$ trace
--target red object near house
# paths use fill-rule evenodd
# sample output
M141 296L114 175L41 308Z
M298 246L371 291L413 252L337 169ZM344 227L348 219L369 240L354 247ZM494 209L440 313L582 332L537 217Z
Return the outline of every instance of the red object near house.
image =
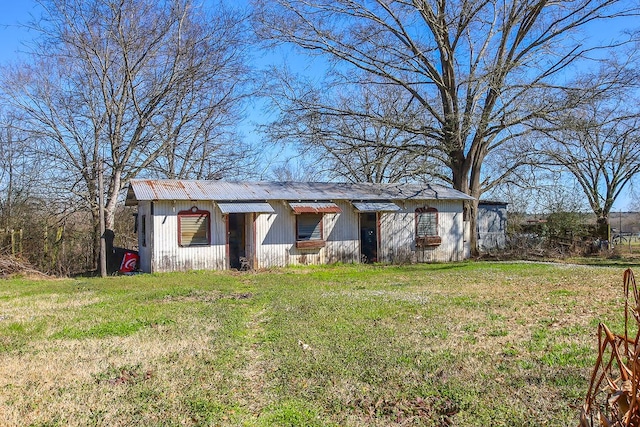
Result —
M136 271L138 268L140 258L139 257L138 253L134 252L125 252L119 271L121 273L130 273Z

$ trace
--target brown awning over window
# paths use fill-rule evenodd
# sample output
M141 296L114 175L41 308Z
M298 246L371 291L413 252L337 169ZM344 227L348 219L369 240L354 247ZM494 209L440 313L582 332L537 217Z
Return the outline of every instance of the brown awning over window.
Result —
M295 214L299 214L310 213L314 214L335 213L341 213L342 211L340 207L334 203L330 202L290 202L289 205Z

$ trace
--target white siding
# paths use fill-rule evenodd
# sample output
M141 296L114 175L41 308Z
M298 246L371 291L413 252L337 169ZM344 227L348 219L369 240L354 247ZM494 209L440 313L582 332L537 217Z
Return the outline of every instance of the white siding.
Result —
M290 209L283 201L271 202L271 206L276 210L274 214L259 214L255 222L256 228L256 249L257 267L260 268L283 266L290 264L290 253L295 241L295 218Z
M415 255L415 225L414 220L415 214L413 210L407 213L404 209L400 212L394 213L380 213L380 234L379 238L380 244L380 249L378 255L378 259L383 262L392 263L409 263L416 262Z
M147 219L147 248L140 247L141 267L144 272L182 271L200 269L226 269L228 265L226 219L212 201L163 201L153 203L153 210L150 202L140 202L139 207L139 221L143 214ZM270 201L276 213L246 214L247 254L254 268L265 268L292 265L319 264L338 262L360 262L360 234L359 215L348 201L335 201L343 211L338 214L325 214L323 218L323 233L326 243L325 247L316 249L299 249L295 247L296 231L296 217L285 201ZM401 211L392 213L380 213L379 242L379 261L392 263L450 261L465 259L462 201L441 201L415 202L405 202ZM188 210L195 205L198 209L209 211L211 220L211 246L182 247L178 246L178 228L177 213L182 210ZM415 248L415 209L424 205L438 209L438 229L443 242L435 248Z
M296 217L289 206L284 202L271 202L276 214L260 214L256 221L256 239L257 243L256 252L258 267L265 268L277 266L319 264L339 262L357 262L359 258L359 231L358 216L351 204L345 201L335 201L342 210L340 214L323 214L323 236L326 243L326 247L313 249L298 249L295 244L296 238Z
M360 258L359 223L359 215L348 201L338 201L337 204L342 210L341 214L325 215L325 237L327 244L324 249L325 253L325 263L345 262L343 263L359 262Z
M154 238L152 250L151 272L181 271L207 269L226 269L226 223L220 212L211 201L163 201L154 203L153 216L153 230ZM210 220L211 245L205 246L182 247L178 246L178 228L177 213L183 210L189 210L193 206L210 212Z
M447 261L455 261L464 259L464 230L462 202L456 201L429 201L425 202L406 202L400 212L394 213L380 213L380 250L379 257L382 262L401 263ZM415 209L426 206L436 208L438 212L438 231L443 243L436 247L416 248L415 241Z

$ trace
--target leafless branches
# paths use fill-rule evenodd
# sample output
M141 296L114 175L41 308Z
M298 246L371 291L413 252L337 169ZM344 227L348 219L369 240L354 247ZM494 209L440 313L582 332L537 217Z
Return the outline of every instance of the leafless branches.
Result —
M420 154L440 163L454 187L477 198L494 183L484 179L482 168L486 158L505 143L518 139L530 131L525 125L532 120L549 115L559 108L553 101L557 92L567 90L564 73L585 60L620 43L588 44L580 31L595 22L625 16L638 15L639 8L632 2L581 0L577 2L554 2L519 0L503 2L460 0L454 1L393 1L323 0L312 2L297 0L254 0L259 34L267 41L292 43L311 54L326 55L338 70L340 83L361 85L372 81L395 87L402 99L410 99L416 103L422 124L417 127L408 122L398 129L415 132L425 143ZM325 129L335 125L332 121L320 122ZM471 219L475 218L475 205L471 205Z
M2 85L7 100L24 114L23 130L38 138L37 147L56 170L54 182L74 191L95 213L97 196L96 178L99 161L104 161L107 177L107 227L111 228L119 193L126 181L144 171L171 177L201 177L217 175L221 161L211 161L230 155L232 161L238 158L236 146L232 146L234 125L241 113L240 102L246 94L243 86L246 80L244 16L218 3L210 10L190 0L153 1L149 0L97 0L85 1L41 0L45 13L32 27L40 35L29 61L6 71Z
M536 124L538 137L532 140L532 145L526 149L532 162L540 166L565 170L575 179L597 219L606 229L609 214L615 201L630 182L640 171L640 112L636 98L637 90L633 87L636 79L628 77L615 84L625 90L615 90L610 87L606 90L600 91L589 98L585 97L577 104L569 98L566 108L548 116ZM617 68L612 64L611 69Z

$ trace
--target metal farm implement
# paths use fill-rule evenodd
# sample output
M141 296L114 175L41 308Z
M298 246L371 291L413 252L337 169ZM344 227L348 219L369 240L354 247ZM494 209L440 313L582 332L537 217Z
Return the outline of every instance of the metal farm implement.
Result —
M580 422L579 427L593 427L597 426L608 427L640 427L640 345L640 297L633 273L630 268L624 272L625 315L624 335L614 334L605 324L600 323L598 327L598 355L583 408L580 415ZM630 337L630 329L635 331ZM630 305L630 295L632 300Z

